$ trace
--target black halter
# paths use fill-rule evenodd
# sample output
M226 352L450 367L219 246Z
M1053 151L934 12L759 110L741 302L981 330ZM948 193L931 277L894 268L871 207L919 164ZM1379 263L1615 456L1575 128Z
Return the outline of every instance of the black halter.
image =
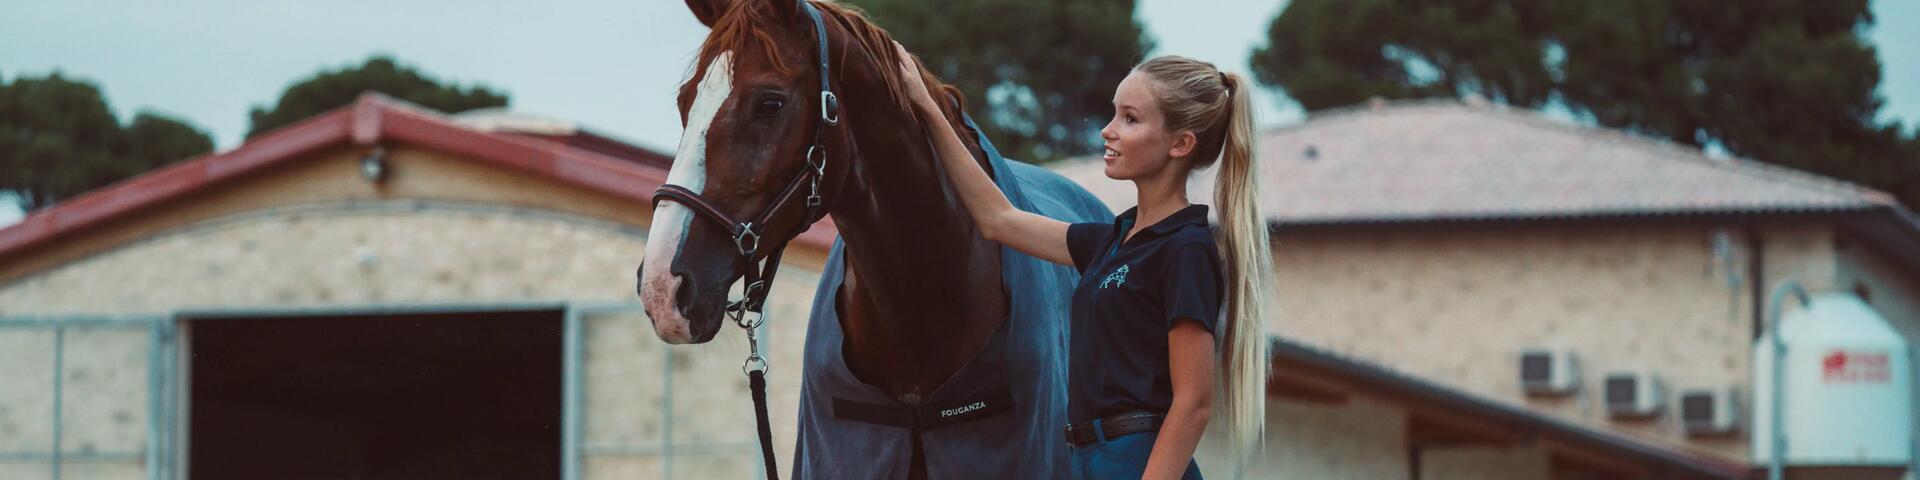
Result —
M827 214L819 187L827 165L827 153L821 139L825 128L839 124L839 102L831 86L826 28L816 8L803 0L798 4L812 22L817 35L820 84L820 123L814 125L812 139L804 154L805 167L790 181L760 214L746 221L738 220L725 213L699 194L679 185L664 184L653 195L654 202L665 200L681 203L703 218L729 231L740 255L736 273L747 281L743 297L730 302L726 310L738 321L753 322L740 325L744 328L758 326L758 319L746 319L744 313L761 314L770 281L777 270L781 253L789 242ZM768 225L795 216L789 205L795 202L804 186L806 193L803 214L789 234L773 243L765 242L764 233Z
M814 125L812 139L804 154L805 165L761 213L748 221L739 221L725 213L697 193L678 185L662 184L652 196L656 204L663 200L681 203L701 217L729 231L740 256L734 272L747 282L742 297L729 301L725 313L748 334L750 353L742 368L749 378L754 401L763 457L768 478L778 479L772 450L768 416L766 407L764 374L769 369L757 340L757 328L764 320L763 308L774 277L781 263L781 257L788 243L826 215L826 210L820 191L820 182L827 166L827 153L821 139L825 127L837 126L840 120L838 99L832 90L826 27L817 9L805 0L798 0L799 8L806 13L816 32L818 49L820 102L820 122ZM789 208L804 187L807 191L803 213L788 235L771 244L763 243L766 226L794 216L797 210Z

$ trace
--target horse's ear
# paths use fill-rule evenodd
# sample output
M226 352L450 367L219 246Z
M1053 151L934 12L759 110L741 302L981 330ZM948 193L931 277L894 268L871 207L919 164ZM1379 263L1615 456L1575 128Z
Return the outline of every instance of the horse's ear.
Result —
M686 4L698 20L703 24L711 28L715 24L730 5L733 0L685 0Z

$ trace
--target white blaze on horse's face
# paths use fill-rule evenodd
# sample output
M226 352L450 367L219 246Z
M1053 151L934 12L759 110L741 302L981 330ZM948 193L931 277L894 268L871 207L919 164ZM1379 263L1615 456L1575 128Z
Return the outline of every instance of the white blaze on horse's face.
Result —
M683 287L683 279L669 270L682 249L694 216L686 206L670 201L656 202L648 235L642 274L642 301L660 339L671 344L685 344L693 340L690 323L675 304L678 289ZM708 129L721 106L731 94L731 52L723 52L715 57L706 69L688 113L686 126L667 179L668 183L684 187L696 194L704 193L704 184L707 172L706 157Z

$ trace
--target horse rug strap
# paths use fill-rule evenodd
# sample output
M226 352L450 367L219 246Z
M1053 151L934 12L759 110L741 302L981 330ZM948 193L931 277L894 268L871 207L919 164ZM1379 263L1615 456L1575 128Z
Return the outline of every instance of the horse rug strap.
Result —
M833 398L833 410L836 418L908 429L915 432L981 419L1012 411L1013 399L1010 391L1006 388L998 388L970 398L938 404L929 404L917 406L904 406L866 403L842 398Z

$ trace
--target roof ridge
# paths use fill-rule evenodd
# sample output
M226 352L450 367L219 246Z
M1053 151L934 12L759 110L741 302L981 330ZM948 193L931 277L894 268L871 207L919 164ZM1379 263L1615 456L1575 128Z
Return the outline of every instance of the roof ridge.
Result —
M1575 135L1614 140L1618 146L1667 153L1661 157L1698 164L1726 172L1805 190L1811 193L1839 196L1848 200L1885 206L1897 205L1898 201L1890 194L1851 182L1741 156L1710 157L1701 150L1664 138L1633 131L1564 121L1548 116L1541 110L1485 101L1475 102L1446 97L1428 97L1411 99L1375 100L1309 113L1304 121L1261 131L1262 136L1279 135L1310 127L1318 127L1363 118L1370 113L1387 113L1426 110L1460 111L1508 120L1528 126L1547 128Z
M1409 110L1436 107L1456 107L1473 108L1457 99L1444 97L1418 98L1371 101L1307 112L1303 120L1291 124L1278 126L1261 131L1259 135L1273 135L1301 129L1310 126L1318 126L1340 121L1348 121L1359 118L1364 118L1364 114L1400 110Z
M1667 152L1677 160L1691 162L1728 172L1824 193L1846 196L1872 203L1891 205L1897 203L1891 195L1862 185L1797 169L1732 154L1717 158L1708 155L1701 149L1681 144L1672 140L1629 130L1566 122L1548 116L1539 110L1495 104L1490 108L1469 110L1476 111L1497 111L1502 115L1523 123L1554 128L1578 135L1607 137L1621 141L1616 144L1624 147Z

